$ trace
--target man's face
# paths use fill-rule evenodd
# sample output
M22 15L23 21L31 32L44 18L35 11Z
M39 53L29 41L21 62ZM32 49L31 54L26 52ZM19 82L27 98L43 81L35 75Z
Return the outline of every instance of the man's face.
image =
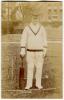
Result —
M39 20L38 16L33 16L32 22L35 24L36 24L40 21Z

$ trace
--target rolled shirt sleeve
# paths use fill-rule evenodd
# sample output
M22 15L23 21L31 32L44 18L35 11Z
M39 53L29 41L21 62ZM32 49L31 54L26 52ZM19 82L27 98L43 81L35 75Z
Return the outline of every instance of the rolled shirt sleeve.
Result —
M22 33L21 38L21 45L20 43L21 47L22 48L26 48L27 40L27 26L26 26Z
M47 36L46 31L44 27L42 27L42 30L43 34L42 32L43 38L43 48L47 48Z

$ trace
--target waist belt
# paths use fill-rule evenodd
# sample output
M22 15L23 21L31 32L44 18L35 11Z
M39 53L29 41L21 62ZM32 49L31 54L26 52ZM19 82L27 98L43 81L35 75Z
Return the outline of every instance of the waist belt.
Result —
M27 49L27 51L33 52L37 52L44 51L41 49L42 50L37 49L39 50Z

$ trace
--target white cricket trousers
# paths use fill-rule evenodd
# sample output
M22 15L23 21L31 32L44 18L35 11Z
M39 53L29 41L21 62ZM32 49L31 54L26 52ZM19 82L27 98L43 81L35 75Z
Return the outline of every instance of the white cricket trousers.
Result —
M32 87L33 78L34 68L35 67L36 67L36 71L35 75L36 81L36 86L39 87L41 86L41 83L42 71L44 60L43 55L43 51L39 51L35 52L31 51L27 51L26 59L27 61L27 82L26 87Z

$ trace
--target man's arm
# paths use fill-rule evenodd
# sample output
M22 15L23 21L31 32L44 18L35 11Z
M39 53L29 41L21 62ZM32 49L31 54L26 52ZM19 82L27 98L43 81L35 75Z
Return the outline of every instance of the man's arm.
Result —
M43 53L44 51L43 55L45 58L47 51L47 36L46 31L44 27L42 27L43 35Z
M24 57L26 53L26 49L27 39L27 28L26 26L22 33L21 38L21 50L20 54L23 58Z

